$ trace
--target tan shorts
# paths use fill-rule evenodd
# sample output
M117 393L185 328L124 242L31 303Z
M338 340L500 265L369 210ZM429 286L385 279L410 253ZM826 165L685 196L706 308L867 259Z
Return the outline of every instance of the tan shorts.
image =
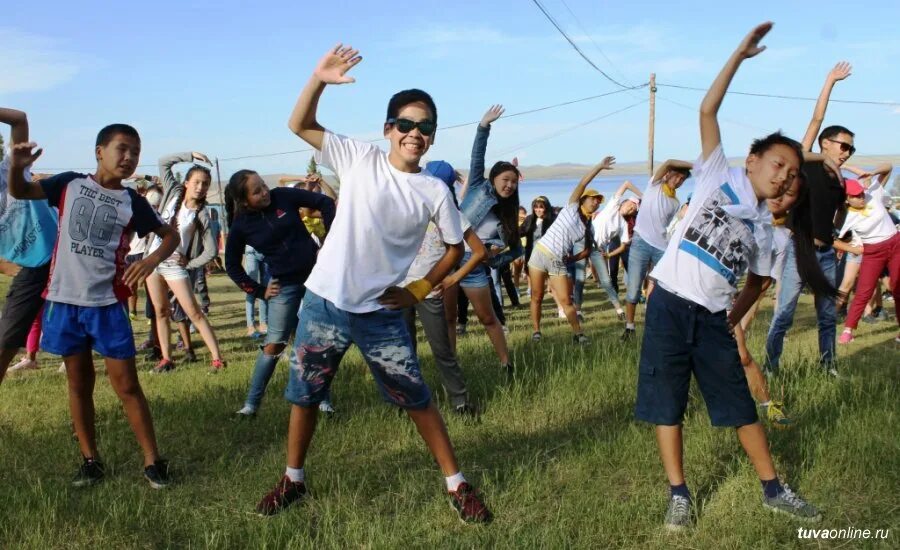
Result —
M551 276L568 276L569 274L565 263L551 254L547 249L539 244L536 244L533 250L528 263L529 268L534 268L544 272Z

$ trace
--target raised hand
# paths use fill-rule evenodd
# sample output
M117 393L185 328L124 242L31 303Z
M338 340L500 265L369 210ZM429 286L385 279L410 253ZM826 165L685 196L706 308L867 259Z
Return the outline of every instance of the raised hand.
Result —
M193 152L191 153L193 160L204 163L210 165L214 164L210 160L205 154L198 152Z
M828 75L828 79L834 81L838 81L846 79L847 77L851 75L852 67L849 62L843 61L836 64L831 70Z
M403 309L414 305L419 302L414 295L407 289L402 287L392 286L385 290L378 300L379 304L390 310L394 310Z
M350 46L345 46L339 44L321 58L314 70L314 75L325 84L342 84L355 82L354 78L346 76L347 72L362 60L362 57L358 55L359 52Z
M505 111L504 107L500 103L495 105L491 106L483 116L479 124L484 127L488 127L491 123L495 121L501 117Z
M33 151L37 146L36 142L14 143L11 148L11 158L10 163L12 168L20 170L30 166L40 157L43 151L40 147Z
M605 156L599 166L601 170L607 170L612 169L616 162L615 156Z
M759 43L771 29L774 24L771 22L765 22L754 28L743 40L737 50L744 59L752 58L766 49L766 46L760 46Z

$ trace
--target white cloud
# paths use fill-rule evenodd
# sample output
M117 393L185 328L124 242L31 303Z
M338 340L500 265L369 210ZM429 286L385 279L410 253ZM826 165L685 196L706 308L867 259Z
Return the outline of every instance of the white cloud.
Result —
M81 70L84 60L61 49L56 41L43 36L11 29L0 29L0 44L3 44L3 52L0 59L0 94L41 91L53 88L74 78Z

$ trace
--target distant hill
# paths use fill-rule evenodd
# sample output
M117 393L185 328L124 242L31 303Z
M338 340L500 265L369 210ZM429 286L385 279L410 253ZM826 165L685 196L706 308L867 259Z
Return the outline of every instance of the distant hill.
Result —
M564 179L578 179L592 167L591 165L572 163L560 163L551 165L533 165L520 167L527 181L534 181ZM852 158L852 164L865 167L871 167L884 162L891 162L895 167L895 181L900 175L896 175L900 168L900 154L880 155L856 156ZM645 162L618 163L613 171L603 173L607 176L617 176L642 178L647 176L647 166ZM278 187L278 179L286 174L269 174L261 176L270 188ZM209 200L212 204L221 202L215 181L209 193ZM740 166L744 163L745 157L734 157L729 159L729 163L733 166ZM331 175L325 175L326 181L338 191L339 185L335 177ZM667 159L661 158L655 162L656 168ZM222 181L222 189L226 185L228 181ZM463 174L467 175L468 170L460 170Z

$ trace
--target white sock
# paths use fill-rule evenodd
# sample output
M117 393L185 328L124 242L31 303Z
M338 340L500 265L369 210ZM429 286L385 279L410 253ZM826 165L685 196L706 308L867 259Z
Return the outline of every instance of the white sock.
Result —
M631 322L626 322L626 329L629 329L634 330L635 328L635 323Z
M287 475L291 481L296 483L299 482L303 482L305 479L305 473L303 468L295 468L287 467L285 473L286 477Z
M616 307L616 312L617 314L621 314L625 312L624 311L621 307Z
M458 489L461 484L466 482L465 478L461 472L458 472L455 474L445 478L446 485L449 492L454 492Z
M771 401L770 400L758 404L759 407L762 408L766 408L770 405Z

